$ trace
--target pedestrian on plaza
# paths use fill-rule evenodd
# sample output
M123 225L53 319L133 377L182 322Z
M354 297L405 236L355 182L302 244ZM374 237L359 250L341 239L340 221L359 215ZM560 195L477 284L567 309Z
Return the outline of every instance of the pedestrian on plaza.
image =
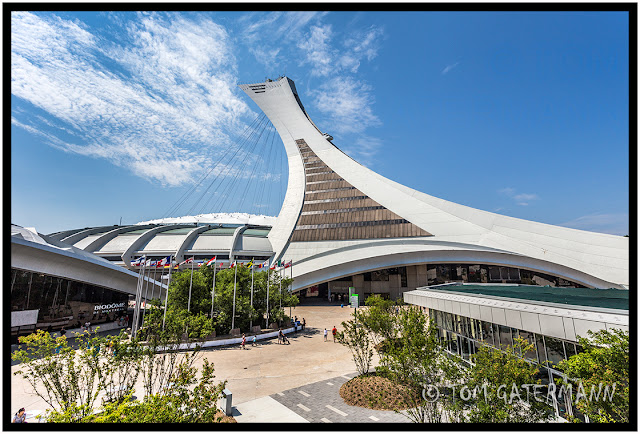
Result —
M247 349L245 348L246 338L244 332L242 335L242 340L241 349Z
M14 416L12 420L12 423L27 423L26 420L25 408L20 408L16 414Z
M324 342L328 341L327 340L327 337L328 333L326 327L324 330Z
M333 338L334 344L335 342L337 331L336 327L334 325L334 327L332 330Z
M305 318L303 316L302 323L302 330L305 330L306 322Z
M252 341L252 346L256 346L256 335L254 335Z
M279 344L282 342L283 332L282 334L282 330L280 327L278 334L278 342Z

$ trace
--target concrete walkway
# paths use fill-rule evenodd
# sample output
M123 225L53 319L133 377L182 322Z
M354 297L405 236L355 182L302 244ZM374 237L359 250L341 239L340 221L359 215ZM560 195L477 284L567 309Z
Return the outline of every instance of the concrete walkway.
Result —
M271 397L267 396L250 401L235 406L232 415L239 423L243 423L247 422L252 423L269 423L273 422L300 423L306 423L310 422Z

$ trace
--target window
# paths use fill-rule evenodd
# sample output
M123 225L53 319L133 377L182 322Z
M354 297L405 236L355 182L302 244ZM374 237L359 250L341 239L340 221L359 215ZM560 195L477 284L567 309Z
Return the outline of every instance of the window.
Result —
M464 360L469 360L469 354L470 356L469 347L469 340L466 338L461 336L459 337L460 349L460 354Z
M501 325L499 326L500 338L500 347L503 349L513 345L511 329L510 327Z
M524 357L530 360L538 361L535 344L535 334L530 332L519 330L519 334L522 339L526 340L528 344L533 344L533 348L525 352Z
M565 358L564 348L562 340L546 336L544 338L546 346L547 358L550 362L550 366L556 367L559 362Z
M545 351L544 341L541 335L535 334L536 347L538 358L539 363L540 363L545 366L547 365L547 359Z
M488 345L495 346L494 340L493 337L494 333L493 332L492 324L488 322L482 321L481 323L482 329L483 341L487 343Z

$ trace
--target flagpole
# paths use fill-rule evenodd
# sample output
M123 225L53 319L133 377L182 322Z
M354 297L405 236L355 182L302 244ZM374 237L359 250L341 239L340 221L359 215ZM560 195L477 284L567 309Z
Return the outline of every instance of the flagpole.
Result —
M270 265L267 271L267 290L266 309L266 328L268 328L269 324L269 294L270 276Z
M233 297L232 318L232 323L231 328L232 330L236 327L234 327L235 323L235 313L236 293L237 272L237 261L234 261L234 288Z
M192 287L193 271L194 257L192 257L191 260L192 265L191 270L191 276L189 292L188 301L188 307L187 309L190 314L190 305L191 299Z
M215 285L216 273L217 265L217 261L214 261L213 283L212 288L212 301L211 314L211 318L213 318L214 308Z
M252 312L253 304L253 295L254 275L254 258L252 258L251 263L251 283L250 304L251 308L250 313L250 331L252 328L252 322L253 310Z
M140 266L139 270L138 279L136 288L135 301L134 310L132 316L132 322L131 333L132 337L135 337L135 328L134 326L135 322L134 322L136 310L138 294L139 289L141 280L142 269ZM138 267L140 265L138 260L137 259L138 263Z
M142 288L144 284L144 273L146 266L146 258L140 269L140 279L139 284L136 289L135 307L134 307L132 327L132 337L136 338L139 313L139 309L140 301L142 294Z
M165 304L164 308L163 325L163 330L164 332L166 317L168 301L168 296L169 288L171 277L171 272L173 267L173 263L172 256L170 256L169 267L169 272L167 284L167 288L165 292Z
M280 302L280 310L282 307L282 272L279 272L279 284ZM282 267L280 271L282 271L285 269L283 268Z
M144 320L146 315L147 305L146 305L148 298L148 290L149 282L147 281L145 292L145 298L144 296L145 310L143 311L142 320L142 324L144 324ZM155 280L155 267L154 269L154 282ZM149 270L149 278L150 276L151 272Z

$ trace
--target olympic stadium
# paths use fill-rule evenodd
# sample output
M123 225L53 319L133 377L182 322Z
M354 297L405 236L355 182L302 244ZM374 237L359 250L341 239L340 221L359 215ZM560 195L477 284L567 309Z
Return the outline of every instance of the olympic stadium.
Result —
M227 215L185 217L173 222L169 219L126 225L79 228L48 234L48 240L95 257L106 271L116 267L129 274L137 269L131 262L143 256L153 260L172 256L177 263L193 257L197 261L215 258L224 264L235 261L292 261L291 274L294 280L291 290L307 297L329 297L333 294L346 294L351 286L364 298L373 294L395 299L404 293L424 286L456 282L463 284L521 284L533 287L602 288L629 289L629 238L579 230L514 218L461 205L415 190L383 177L355 161L334 144L330 134L319 129L306 112L292 79L282 76L277 79L239 86L259 107L278 133L284 147L288 169L288 182L281 209L277 217L250 215L237 216ZM15 262L12 236L12 266L15 275L34 266ZM120 287L121 292L132 292Z

